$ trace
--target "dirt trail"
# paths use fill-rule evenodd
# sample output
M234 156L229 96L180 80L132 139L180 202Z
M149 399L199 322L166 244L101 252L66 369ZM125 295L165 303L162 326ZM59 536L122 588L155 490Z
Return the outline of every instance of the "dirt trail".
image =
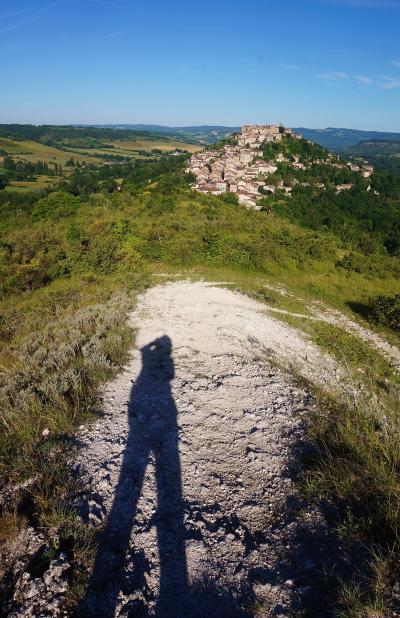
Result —
M271 363L271 358L307 377L333 387L343 384L342 372L331 357L324 355L298 332L265 313L265 306L237 293L204 283L177 282L153 288L141 297L132 321L137 330L137 346L126 369L104 390L102 419L82 433L84 445L77 469L86 476L87 492L83 505L84 519L105 527L103 542L98 552L93 576L80 610L83 616L120 616L295 616L307 604L323 602L313 584L322 562L329 560L327 533L314 513L305 526L307 507L299 500L292 482L294 454L303 447L303 418L313 404L306 392L293 385L290 375ZM296 515L301 507L304 513L301 522Z
M269 312L300 318L306 320L315 320L325 322L341 328L349 334L357 337L382 354L395 368L400 369L400 352L399 348L385 340L381 335L362 324L356 322L340 311L330 308L320 301L314 301L308 304L303 298L298 297L281 286L276 286L269 284L264 284L265 288L270 289L284 296L292 298L301 302L311 313L311 315L303 314L276 308L266 304Z

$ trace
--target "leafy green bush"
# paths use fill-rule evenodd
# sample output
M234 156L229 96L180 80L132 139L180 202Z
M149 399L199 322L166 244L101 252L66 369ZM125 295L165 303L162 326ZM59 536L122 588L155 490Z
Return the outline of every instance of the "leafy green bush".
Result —
M67 218L73 215L76 211L80 203L80 199L71 195L71 194L63 192L54 192L38 201L32 212L32 219L35 221L41 219L47 219L58 220L62 218Z
M366 256L352 252L351 252L336 262L336 268L351 272L357 273L371 277L385 278L390 277L398 277L400 274L400 265L393 259L387 259L386 257L377 255L371 256Z
M10 293L17 293L23 291L30 291L46 284L58 277L66 273L65 254L62 249L60 236L57 230L44 226L39 226L32 228L26 228L10 233L0 246L0 295L6 295Z
M171 195L155 195L151 200L148 205L151 210L153 214L160 215L160 214L173 211L176 205L176 199Z
M396 332L400 332L400 293L393 296L378 296L372 301L369 313L369 318L375 322L391 329Z

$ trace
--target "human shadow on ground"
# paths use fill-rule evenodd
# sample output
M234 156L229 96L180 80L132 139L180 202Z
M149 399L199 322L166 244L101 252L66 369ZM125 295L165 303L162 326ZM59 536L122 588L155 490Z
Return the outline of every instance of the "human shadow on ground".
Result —
M148 616L148 601L155 603L155 610L150 614L162 617L205 616L211 614L215 616L250 616L249 612L242 609L247 592L242 590L221 590L212 582L201 582L189 586L185 547L184 504L182 494L181 470L178 443L177 409L171 391L171 381L174 376L174 363L172 357L172 342L168 336L162 336L142 348L142 370L132 388L129 409L129 433L118 483L112 507L103 532L92 575L84 598L77 611L77 616L110 618L114 616L119 600L120 592L131 597L122 613L127 616ZM151 459L154 464L157 494L157 511L151 523L156 526L160 569L158 594L155 600L146 582L146 576L150 569L149 558L141 551L131 550L130 542L147 465ZM132 599L132 594L137 591L138 595Z

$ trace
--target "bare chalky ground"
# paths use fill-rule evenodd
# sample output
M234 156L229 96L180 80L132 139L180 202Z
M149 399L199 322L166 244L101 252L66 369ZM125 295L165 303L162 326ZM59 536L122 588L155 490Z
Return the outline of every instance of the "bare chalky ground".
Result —
M334 387L343 380L338 366L298 333L269 315L262 305L242 295L202 282L176 282L148 290L140 299L131 321L137 330L136 347L125 370L106 388L103 398L103 418L82 433L84 446L77 466L88 487L82 506L82 518L105 528L89 588L79 611L83 616L158 616L162 617L233 616L296 616L304 605L319 595L312 585L314 571L321 568L323 542L315 533L321 522L307 523L307 509L296 494L292 478L298 451L305 448L302 442L304 416L313 404L307 393L294 385L289 373L278 365Z

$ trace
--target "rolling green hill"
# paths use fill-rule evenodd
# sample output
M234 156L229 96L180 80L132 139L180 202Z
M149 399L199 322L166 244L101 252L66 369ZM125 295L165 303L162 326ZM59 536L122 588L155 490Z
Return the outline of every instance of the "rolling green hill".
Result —
M112 129L142 131L148 131L160 134L168 134L184 141L187 140L202 144L212 144L228 136L234 132L238 131L241 127L230 127L218 125L210 125L175 127L159 125L135 124L122 124L120 125L97 125L99 128L104 127Z
M174 135L167 133L163 133L147 130L136 130L130 129L86 127L66 125L65 126L53 125L30 125L8 124L0 124L0 137L7 137L12 139L31 140L50 145L86 147L86 148L97 147L104 140L110 141L115 140L144 141L142 140L157 141L164 141L170 139L174 139Z
M143 124L107 124L105 125L65 126L44 125L40 126L28 125L0 125L0 136L12 138L38 141L47 144L74 147L98 147L102 140L133 141L153 141L178 140L185 143L212 144L221 140L238 131L241 127L232 127L220 125L199 125L175 127L159 125ZM306 138L330 150L341 151L354 146L362 141L400 141L400 133L390 132L365 131L352 129L338 128L312 129L303 127L297 127L292 130Z
M344 152L347 156L351 156L355 158L362 158L366 159L375 166L383 169L400 170L400 140L366 140L360 142L355 145L348 148Z

